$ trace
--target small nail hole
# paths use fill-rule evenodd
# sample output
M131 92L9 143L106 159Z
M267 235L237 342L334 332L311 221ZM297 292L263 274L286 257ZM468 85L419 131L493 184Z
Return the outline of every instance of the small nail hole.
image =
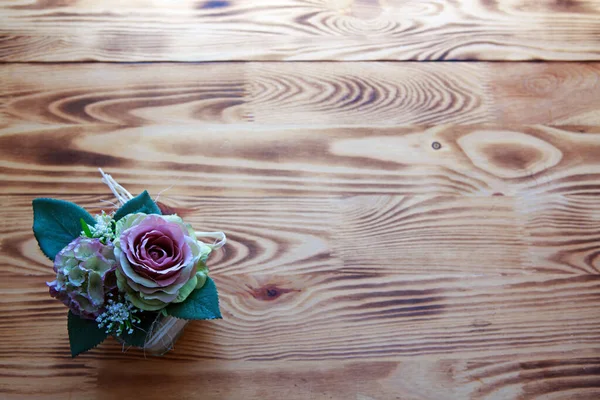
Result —
M438 142L437 141L432 143L432 148L435 150L437 150L441 149L442 145Z

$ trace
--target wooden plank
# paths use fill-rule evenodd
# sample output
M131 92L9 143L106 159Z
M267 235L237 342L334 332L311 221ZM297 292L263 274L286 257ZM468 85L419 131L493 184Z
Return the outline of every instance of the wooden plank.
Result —
M229 239L226 251L215 253L211 262L213 273L227 275L286 275L331 273L340 274L392 274L406 276L461 276L468 277L482 275L502 276L538 273L559 274L599 274L600 235L597 229L600 219L600 207L594 196L534 196L526 198L501 197L379 196L358 196L346 198L201 198L193 196L174 197L164 192L159 200L200 230L225 230ZM0 229L1 261L5 272L45 275L51 272L32 235L31 196L1 196L3 207ZM111 210L110 195L101 195L100 200L95 196L68 196L63 198L77 203L94 213Z
M332 236L336 255L343 260L342 271L357 273L365 271L404 274L444 273L487 274L501 275L538 272L560 274L568 273L583 274L596 274L600 272L600 234L597 228L600 223L600 209L595 196L533 196L507 198L403 196L359 196L346 199L336 205L340 210Z
M280 274L295 274L299 272L310 272L337 271L340 264L332 254L332 249L328 239L333 219L334 206L331 199L308 198L243 198L231 199L219 198L171 197L167 191L158 200L165 203L170 211L179 215L199 230L226 230L229 238L226 250L214 254L211 259L212 271L225 274L275 273ZM42 255L32 234L31 196L0 196L4 208L0 213L3 217L0 223L0 244L3 250L0 256L4 271L25 272L29 275L47 275L52 272L48 267L48 260ZM95 214L103 209L110 213L113 208L109 201L115 201L110 195L96 196L70 196L61 198L78 203Z
M494 111L498 120L514 123L538 123L560 125L576 124L595 125L600 121L600 113L597 105L600 98L600 69L598 64L592 63L538 63L534 64L521 63L511 64L508 68L501 64L492 64L488 66L491 78L489 89L494 95Z
M298 362L248 362L203 360L199 362L184 361L168 356L160 360L147 360L132 358L125 360L94 359L91 353L77 360L69 360L59 357L36 361L36 369L30 368L30 360L7 360L0 370L0 387L7 399L62 399L66 392L79 399L114 398L148 398L175 399L200 397L204 399L262 399L280 396L291 399L374 399L439 400L464 399L487 400L542 397L552 399L596 399L598 394L600 361L596 352L568 355L557 353L544 356L538 355L461 360L446 359L430 360L405 360L378 362L365 361L304 363ZM32 385L32 378L41 385ZM129 373L122 373L124 366Z
M243 123L249 119L245 106L247 100L244 73L246 67L242 64L229 63L224 66L217 64L190 65L162 64L143 65L79 64L28 65L8 64L0 67L0 121L4 123L10 121L23 121L28 123L61 124L80 124L101 123L125 125L135 125L171 122L176 123L194 122L229 123Z
M250 63L248 74L250 105L255 124L299 124L316 123L333 126L374 124L379 125L461 123L495 122L493 95L488 89L488 71L491 64L419 63Z
M61 194L90 193L107 194L98 177L98 166L106 169L134 193L146 189L156 194L169 187L169 194L237 196L331 196L357 194L373 194L413 195L420 194L483 196L497 195L572 194L595 194L599 193L600 163L597 155L600 150L599 127L566 126L562 127L485 125L380 127L305 127L226 125L159 125L136 127L80 124L76 125L11 125L0 131L0 178L4 193Z
M178 378L183 383L188 375L190 379L198 375L204 375L203 379L208 385L208 398L254 398L263 399L272 395L276 391L291 398L306 399L354 398L363 400L392 398L413 399L499 398L511 396L539 396L552 393L556 398L561 395L592 399L598 394L598 358L591 357L567 359L556 355L554 359L527 357L491 359L424 361L416 362L406 361L395 363L330 363L306 365L288 364L275 365L264 368L253 368L241 365L237 368L238 374L232 374L224 367L209 369L212 365L202 366L197 364ZM117 379L113 369L102 375L99 383L110 382L121 382L117 385L119 394L135 393L122 377ZM147 365L133 373L142 379L143 374L160 377L161 373L157 367ZM216 381L223 385L210 385Z
M290 0L261 0L250 3L239 0L183 0L174 5L168 0L141 0L125 3L115 0L98 2L82 0L41 1L33 0L9 0L3 2L0 56L1 61L199 61L232 60L539 60L600 60L600 51L597 36L600 25L600 2L596 0L552 1L501 0L492 2L480 0L435 0L424 2L345 0L312 1Z
M103 123L126 125L181 124L311 125L332 126L349 125L388 126L424 124L471 124L480 123L568 125L600 125L600 63L511 64L509 69L504 64L486 63L331 63L235 63L213 64L49 64L0 65L0 123L86 124Z
M527 225L525 236L528 243L531 266L538 271L568 272L585 273L596 273L600 271L600 232L598 228L600 224L600 215L596 206L598 196L594 196L544 197L533 196L525 201L517 203L520 213L527 216ZM586 210L586 215L582 218L582 210Z
M205 359L263 362L282 361L316 362L332 360L349 361L396 361L400 359L432 359L443 358L462 359L555 352L589 351L596 355L600 348L600 276L535 274L508 276L440 276L432 273L419 277L407 277L396 274L372 274L306 273L288 276L271 274L241 275L220 274L215 271L212 275L219 289L223 321L190 323L171 358L200 362ZM11 285L2 290L0 332L2 336L0 351L3 359L68 358L69 354L65 306L50 297L43 283L46 277L4 273L3 280ZM94 359L120 360L144 358L143 352L136 348L123 355L121 344L108 342L92 352Z
M250 63L248 73L250 108L255 123L268 124L299 124L316 123L335 126L344 124L353 125L464 124L482 123L568 125L600 125L600 63L511 63L509 67L502 63L370 63Z
M523 200L510 197L474 197L394 196L356 196L339 202L340 211L335 222L331 240L338 256L344 263L340 270L351 273L377 272L412 275L445 274L460 274L466 276L485 274L529 274L536 271L530 260L530 251L534 251L526 240L528 215L520 212L517 204ZM557 263L554 267L560 272L564 271L573 272L568 266ZM541 201L539 214L551 214L542 212L544 205Z

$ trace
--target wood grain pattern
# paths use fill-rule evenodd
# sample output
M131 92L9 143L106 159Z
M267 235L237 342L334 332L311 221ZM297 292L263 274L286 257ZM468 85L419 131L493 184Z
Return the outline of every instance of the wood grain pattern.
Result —
M221 275L215 271L213 277L220 290L223 321L193 323L188 327L172 358L200 362L205 359L246 361L250 362L354 360L395 361L402 359L470 358L480 356L527 355L538 352L587 351L597 354L600 322L597 310L600 300L600 277L596 275L579 276L525 275L506 277L478 276L466 277L415 277L410 279L391 275L305 274L289 276ZM68 356L68 336L65 331L65 308L49 297L42 277L7 276L13 290L4 294L2 330L11 332L14 336L4 337L0 349L1 356L34 359L42 341L46 352L40 358ZM145 358L142 350L132 349L124 355L120 344L108 342L88 356L93 359L123 360Z
M243 275L287 275L332 273L341 274L389 274L393 276L477 276L484 274L495 276L528 275L534 273L599 275L600 269L597 225L600 219L600 205L596 204L593 196L545 196L545 202L536 198L439 196L360 196L337 198L238 198L224 199L171 196L163 193L159 200L198 229L207 230L221 229L227 232L229 240L226 250L215 254L211 262L213 272L224 276ZM30 233L32 218L29 208L32 196L2 196L3 220L0 224L0 262L5 264L3 271L37 276L50 274L47 262ZM107 196L100 203L97 196L67 196L65 200L76 202L92 212L112 209Z
M250 104L252 114L257 124L306 124L316 120L320 124L336 126L348 124L353 125L378 124L395 125L403 124L470 123L493 122L492 108L494 104L493 94L488 90L489 83L488 76L489 64L363 63L251 63L248 73Z
M532 264L553 271L562 270L583 273L596 273L600 264L600 232L598 228L600 221L600 216L595 210L596 196L571 196L567 198L555 196L551 198L532 198L525 202L519 203L518 208L523 215L527 215L528 221L528 228L526 237L529 244L531 260ZM583 219L578 216L583 209L589 211Z
M69 359L64 307L49 297L43 282L52 278L49 262L40 254L30 233L31 220L30 203L33 194L0 197L0 263L3 282L0 294L0 390L5 398L119 398L137 396L172 398L272 398L283 393L292 398L427 399L596 398L600 389L598 361L600 282L595 247L600 209L594 194L567 196L539 192L518 196L366 196L315 198L291 197L244 198L172 196L166 191L159 200L197 227L225 229L231 240L230 245L211 259L212 273L220 289L224 321L191 324L173 352L160 360L146 359L140 350L124 352L113 340L77 360ZM109 206L96 195L66 197L93 210Z
M520 226L517 219L498 225L508 206L486 207L492 214L475 229L468 223L477 217L478 205L490 197L474 202L467 198L421 200L409 198L394 210L384 204L391 199L370 200L362 198L323 201L255 200L250 208L248 199L240 199L237 204L207 200L195 203L166 200L169 207L182 213L194 226L211 228L217 224L231 234L231 246L211 260L213 275L220 289L225 320L221 323L198 325L203 333L188 345L182 344L178 357L256 360L292 360L345 359L348 352L357 358L382 359L398 356L450 355L455 358L486 354L495 355L557 349L585 349L596 342L600 277L593 258L587 270L577 267L591 260L583 253L575 263L576 251L561 270L527 268L526 256L540 251L533 242L515 242L518 236L504 229L513 222L523 238L534 236L543 227L541 215ZM1 241L3 274L7 289L0 304L3 326L15 335L2 341L4 352L28 356L28 347L15 348L12 344L24 341L33 346L54 327L62 327L63 306L49 297L42 281L52 279L52 271L28 234L31 221L28 196L3 197L4 213L13 217L3 224ZM572 227L567 234L559 227L545 227L545 238L567 248L577 236L582 243L597 241L597 231ZM428 247L439 256L405 243L407 229L413 242L427 232ZM567 199L557 197L546 214L560 220ZM49 350L56 345L58 354L66 344L64 334L43 339ZM495 235L514 238L504 242L499 237L485 257L477 252ZM575 222L589 217L574 200ZM386 232L376 215L388 215L391 226ZM434 219L440 229L429 233L426 220ZM326 211L348 224L336 224L324 215ZM398 256L381 253L386 243ZM447 227L454 232L451 240L444 231ZM502 260L493 250L510 255ZM373 237L374 229L384 231L379 237ZM32 322L45 329L30 330ZM76 198L80 204L89 205L84 198ZM444 207L456 212L444 215ZM373 207L365 214L365 203ZM261 329L268 319L269 330ZM560 243L563 236L570 242ZM559 318L564 324L553 324ZM299 216L292 219L292 210Z
M49 298L41 279L45 276L29 276L21 272L2 275L7 288L2 290L0 332L4 332L0 344L0 388L8 397L29 396L58 398L68 392L83 398L99 393L121 396L134 390L132 382L143 382L141 393L163 393L170 387L169 397L202 393L210 398L236 397L255 398L271 397L272 389L280 386L295 398L311 393L338 398L358 393L373 398L388 398L393 395L411 398L515 398L545 394L598 394L598 309L600 282L597 275L545 275L446 277L432 275L410 279L378 274L303 274L292 276L212 274L220 287L224 321L191 324L173 352L161 360L147 360L139 349L122 353L122 347L112 340L75 361L69 360L64 307ZM196 385L170 386L190 380L196 375ZM119 372L125 366L133 371L126 375Z
M179 0L3 0L0 5L0 369L1 399L294 399L411 400L600 399L600 118L600 0L521 0ZM75 201L93 212L114 207L112 197L99 178L100 166L135 194L147 188L166 211L179 214L199 230L225 230L229 245L212 255L209 265L220 292L223 321L191 322L174 350L159 360L110 340L76 360L69 357L64 305L49 297L45 281L54 279L51 264L41 253L32 234L31 199L43 196ZM400 63L396 60L558 60L587 62L514 63L468 62Z
M402 123L466 123L485 122L491 97L486 90L486 66L439 64L422 67L381 63L349 64L276 63L228 64L177 65L168 64L154 65L72 65L56 67L41 65L7 65L0 68L0 82L3 120L48 123L111 123L133 125L162 123L199 123L295 124L304 125L316 120L323 124L363 124L366 120L391 125Z
M502 64L486 63L242 63L206 64L49 64L0 64L0 123L85 124L95 123L124 125L183 124L203 123L256 125L389 126L425 124L461 124L494 123L499 124L600 125L600 63L562 63L540 64L514 63L508 68Z
M561 351L596 351L599 324L600 278L594 258L585 270L577 267L591 260L584 254L571 253L570 263L554 259L563 269L526 269L528 255L544 253L546 242L527 241L527 237L538 238L543 230L545 241L555 241L554 251L567 248L578 238L581 243L597 241L597 231L590 229L600 212L600 207L585 199L556 196L546 204L528 204L539 211L530 218L505 219L524 202L504 197L409 199L395 203L396 197L325 199L241 199L229 202L212 199L164 198L166 206L184 216L195 226L211 229L217 225L230 233L231 243L226 252L217 254L211 261L213 276L220 288L224 322L191 325L173 357L177 359L244 360L251 362L345 360L395 361L408 358L502 356ZM4 214L13 217L0 226L3 274L7 289L2 294L0 327L14 334L0 343L0 354L30 358L42 339L49 355L67 354L63 322L64 306L48 297L43 281L52 278L52 271L30 237L29 196L3 196ZM132 354L123 355L115 344L94 351L96 359L128 359ZM567 208L572 221L589 220L585 225L547 225L546 221L560 221ZM93 197L78 196L71 199L93 210L102 204ZM418 246L410 246L422 236L428 240ZM477 228L471 221L478 217L481 222ZM390 225L381 224L383 214Z
M156 194L169 187L169 194L240 196L255 195L333 196L344 194L383 194L406 195L424 194L482 196L498 195L577 194L598 194L600 135L598 127L567 126L558 128L539 126L498 126L494 125L318 128L229 125L206 124L200 129L193 125L160 125L128 128L111 125L22 125L10 125L0 132L0 176L4 193L106 193L106 188L99 182L97 167L112 171L119 181L135 193L147 189Z
M600 115L596 107L598 96L600 92L600 78L598 65L593 63L580 63L576 64L550 63L531 64L521 63L516 69L512 63L510 69L498 64L490 65L490 74L491 78L490 89L494 94L496 115L500 120L518 123L551 123L556 125L575 124L596 125Z
M244 72L246 68L240 64L188 66L168 64L144 65L76 64L47 66L8 64L0 67L0 106L2 121L25 121L29 123L60 124L82 124L99 123L125 125L134 125L160 123L202 122L221 123L228 122L241 123L248 119L244 106L247 100Z
M103 359L38 361L36 380L44 383L44 391L31 384L31 378L23 374L23 370L29 368L31 361L14 361L2 370L1 384L10 381L12 388L19 389L4 392L7 398L14 399L32 398L55 399L67 392L79 399L93 399L96 392L105 392L108 386L113 388L110 398L138 397L173 399L201 397L205 399L260 399L281 396L292 399L406 399L410 400L467 398L476 400L545 398L554 399L596 399L598 384L598 356L576 354L570 357L559 353L544 356L519 356L464 360L412 360L373 362L364 361L346 362L293 363L287 362L252 363L233 361L213 361L191 362L174 359L151 360L135 359L112 361ZM119 373L121 366L126 366L130 372L127 376ZM172 383L179 390L175 391L165 381ZM143 383L133 387L131 381Z
M3 2L0 50L0 61L187 61L246 60L525 60L535 59L556 60L600 60L600 47L598 40L600 4L597 0L553 1L502 0L496 1L471 0L385 1L345 0L310 1L294 0L259 0L252 4L239 0L187 0L178 2L141 0L124 4L116 0L105 1L100 5L93 1L79 0L44 1L32 0L9 0Z

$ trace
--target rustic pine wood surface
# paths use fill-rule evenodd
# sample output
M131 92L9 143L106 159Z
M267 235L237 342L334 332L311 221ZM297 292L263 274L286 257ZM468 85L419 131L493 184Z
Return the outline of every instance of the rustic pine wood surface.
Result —
M0 4L0 399L354 399L358 400L531 399L599 399L600 386L600 0L255 0L126 0L2 0ZM100 166L134 193L147 188L162 203L201 230L225 230L229 244L210 259L211 273L220 290L223 321L191 322L172 352L159 359L136 349L125 350L113 340L74 360L69 356L65 306L49 297L45 282L53 279L51 264L38 249L32 233L31 199L41 196L67 199L97 212L114 200L98 176Z
M175 3L168 0L3 0L3 23L0 29L0 61L144 61L285 60L516 60L542 59L563 60L600 60L600 1L596 0L252 0L179 0Z

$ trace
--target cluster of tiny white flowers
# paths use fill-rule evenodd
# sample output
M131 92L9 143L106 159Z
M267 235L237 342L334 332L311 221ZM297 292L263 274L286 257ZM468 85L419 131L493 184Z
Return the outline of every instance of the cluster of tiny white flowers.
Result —
M106 334L115 333L118 337L125 332L131 335L134 331L133 326L134 323L140 323L140 318L134 315L139 311L131 303L122 301L116 301L110 298L107 303L108 304L105 312L99 315L96 319L99 328L105 328Z
M96 238L104 239L104 241L112 241L114 238L114 233L112 225L113 220L111 215L107 215L103 210L102 213L95 216L96 223L94 226L90 226L90 231L95 239Z

